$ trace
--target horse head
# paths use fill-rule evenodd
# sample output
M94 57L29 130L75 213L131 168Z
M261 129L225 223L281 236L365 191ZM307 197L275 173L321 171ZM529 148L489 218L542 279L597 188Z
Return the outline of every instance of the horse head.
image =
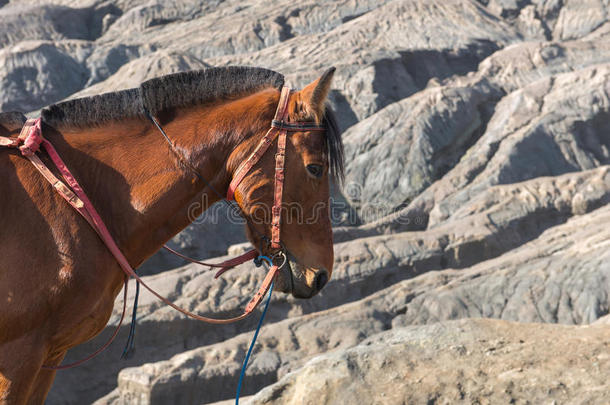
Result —
M285 173L281 209L281 251L286 254L279 259L286 261L277 278L276 287L279 291L291 293L298 298L309 298L318 293L326 284L331 277L334 258L329 202L330 198L330 181L332 177L341 182L343 171L343 149L338 129L331 110L325 106L334 71L334 67L301 90L290 93L287 103L287 122L304 124L302 130L292 130L287 134L285 157ZM252 244L270 257L277 256L278 249L270 245L275 187L274 175L276 163L274 153L265 153L257 164L246 175L235 190L235 198L247 220L246 233ZM262 131L237 147L229 160L230 171L234 173L243 156L250 153L263 136ZM277 106L279 95L276 89L262 93L267 99L264 105ZM324 131L306 129L308 125L322 127ZM277 151L277 137L268 150Z

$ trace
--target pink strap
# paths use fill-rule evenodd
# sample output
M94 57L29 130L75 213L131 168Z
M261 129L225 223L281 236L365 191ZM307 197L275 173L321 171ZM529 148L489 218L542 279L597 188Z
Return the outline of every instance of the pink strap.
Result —
M275 168L274 189L274 204L272 208L272 226L271 230L272 234L271 241L271 249L281 249L280 239L281 219L281 213L283 194L284 172L285 157L286 139L287 135L285 130L281 130L278 139L278 148L275 156L276 160Z
M163 249L164 248L171 253L188 261L192 263L215 268L222 268L216 273L215 278L217 278L222 274L238 265L245 263L258 257L258 252L253 249L246 252L236 257L217 264L212 263L208 263L196 260L182 254L167 246L168 245L163 245Z
M41 127L41 119L30 120L26 121L26 125L23 127L18 139L23 145L18 147L23 155L27 157L32 155L38 151L41 143L43 142ZM28 122L30 125L28 126Z
M259 143L252 154L240 165L228 188L226 199L229 200L234 200L234 194L238 186L253 166L257 163L267 150L275 138L278 133L277 129L271 127Z
M252 153L238 168L229 186L226 199L229 200L233 200L235 191L245 176L260 159L269 147L279 132L277 127L273 125L259 143ZM289 98L291 91L289 87L283 87L280 95L280 99L275 114L274 121L283 121L287 113L287 109Z
M76 180L72 175L51 144L46 139L43 143L45 148L65 179L77 195L83 202L95 225L94 228L123 269L126 274L134 278L155 296L168 305L182 313L192 318L202 321L215 324L225 324L234 322L243 319L254 309L246 310L252 306L248 305L245 312L240 316L227 319L218 319L201 316L188 311L178 306L159 294L146 284L135 272L112 238L101 218L85 194ZM258 291L263 291L263 297L270 285L270 281L268 285L263 284ZM273 266L268 272L274 274L278 271L277 266ZM255 301L256 296L251 301L251 303Z

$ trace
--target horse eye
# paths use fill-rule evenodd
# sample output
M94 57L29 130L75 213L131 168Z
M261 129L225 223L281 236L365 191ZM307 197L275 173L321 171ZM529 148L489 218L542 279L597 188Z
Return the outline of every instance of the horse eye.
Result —
M315 164L310 164L306 167L309 173L309 174L316 178L320 178L323 174L323 168L321 165Z

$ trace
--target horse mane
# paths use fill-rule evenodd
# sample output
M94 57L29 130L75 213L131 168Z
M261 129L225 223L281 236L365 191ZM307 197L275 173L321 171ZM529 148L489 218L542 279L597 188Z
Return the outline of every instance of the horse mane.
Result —
M72 127L97 126L110 121L132 118L144 117L147 111L154 116L165 110L202 104L216 100L254 93L268 87L280 89L284 83L284 76L279 73L263 68L231 66L176 73L145 81L137 88L119 91L57 103L43 109L41 115L44 122L55 127Z
M284 83L284 76L274 71L262 68L248 67L220 67L172 74L145 81L137 88L107 93L94 96L70 100L51 105L42 110L41 115L44 122L54 127L83 127L98 126L110 121L115 121L123 119L144 117L148 111L151 115L157 115L164 110L202 104L220 99L225 99L241 95L251 94L266 88L272 87L280 90ZM327 105L322 122L325 127L329 160L330 174L339 185L344 181L344 153L340 130L333 110Z
M21 128L27 119L21 112L12 111L14 112L0 112L0 128L4 128L6 131L10 131L16 128Z

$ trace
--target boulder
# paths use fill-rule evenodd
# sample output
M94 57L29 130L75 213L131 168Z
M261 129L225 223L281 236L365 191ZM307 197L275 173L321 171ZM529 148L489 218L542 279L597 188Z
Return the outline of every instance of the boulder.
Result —
M274 404L294 405L352 403L385 404L424 403L488 404L501 403L541 403L545 402L603 404L610 394L607 378L610 368L610 359L607 353L610 336L609 326L566 327L558 325L524 324L484 319L470 319L429 325L399 328L378 334L350 349L333 351L312 359L301 368L287 375L275 384L264 389L246 402L251 405Z

